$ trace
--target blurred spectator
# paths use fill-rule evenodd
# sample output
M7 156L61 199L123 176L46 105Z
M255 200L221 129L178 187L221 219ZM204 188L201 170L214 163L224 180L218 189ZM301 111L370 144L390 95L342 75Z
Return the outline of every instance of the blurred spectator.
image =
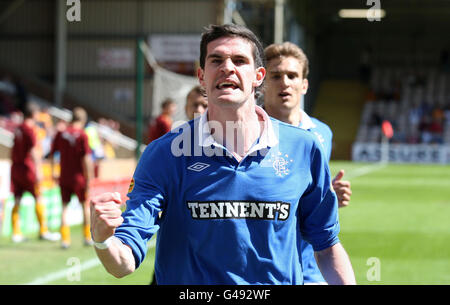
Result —
M105 157L107 159L114 159L116 156L115 152L115 148L113 144L109 141L103 138L102 137L102 141Z
M167 99L161 104L162 111L160 115L154 120L149 124L148 135L148 143L150 143L154 140L162 136L171 130L172 124L172 117L176 110L176 103L171 99Z
M98 132L97 127L90 121L85 128L85 131L88 137L88 141L91 152L92 159L94 167L94 177L97 178L99 177L99 167L100 163L105 157L104 149L103 148L103 144Z
M420 124L422 117L422 108L419 106L410 109L408 119L409 117L409 123L411 127L416 128Z
M44 159L49 154L51 146L51 142L55 133L55 131L51 115L48 112L48 108L44 106L45 107L40 107L40 110L37 115L36 122L36 132L39 146L40 154Z
M428 127L428 132L430 133L431 137L430 143L437 144L443 144L443 131L442 120L441 120L437 118L432 118L432 120Z
M111 119L101 118L98 119L100 139L101 139L105 159L112 159L116 157L115 150L115 144L110 142L108 139L108 135L111 135L115 133L120 133L119 128L120 130L120 125L118 122Z
M441 122L441 124L444 120L444 113L443 109L439 107L435 107L432 112L432 116L433 120L436 120Z
M424 114L426 115L423 115L419 124L418 129L420 133L421 142L424 144L428 144L430 143L432 139L432 135L429 129L430 128L431 120L431 116L428 114Z

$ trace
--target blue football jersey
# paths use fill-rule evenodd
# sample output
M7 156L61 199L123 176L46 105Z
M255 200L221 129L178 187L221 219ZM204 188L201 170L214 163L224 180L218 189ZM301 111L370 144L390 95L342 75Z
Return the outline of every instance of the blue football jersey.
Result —
M332 132L330 128L326 124L315 118L309 117L306 113L302 111L302 120L299 126L302 129L307 130L314 134L323 150L326 156L328 161L330 160L332 148ZM314 255L314 251L311 245L304 241L301 244L301 252L304 277L305 283L324 283L325 281L317 265Z
M114 235L131 248L138 268L145 257L147 242L157 232L155 271L158 284L303 284L303 275L299 248L303 239L307 240L317 252L338 243L339 223L337 213L337 197L330 187L331 180L326 156L311 133L268 117L266 113L258 107L257 111L265 118L265 126L262 134L249 153L239 162L222 146L214 141L208 130L205 113L200 117L181 126L150 144L143 153L133 176L133 186L128 195L127 207L123 214L124 221Z
M313 133L321 145L320 145L324 150L325 154L329 162L331 156L332 150L332 135L333 137L332 131L328 125L315 118L309 116L302 110L302 120L299 126L302 129L307 130Z

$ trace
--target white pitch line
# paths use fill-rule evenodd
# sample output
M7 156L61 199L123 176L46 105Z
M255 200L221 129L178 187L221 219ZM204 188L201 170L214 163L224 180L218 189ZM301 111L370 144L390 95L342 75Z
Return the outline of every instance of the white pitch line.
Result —
M71 267L70 267L51 273L50 273L42 277L39 277L32 281L24 285L43 285L65 277L67 277L67 276L71 269ZM97 266L101 264L101 263L98 258L93 258L81 264L79 270L80 272L86 270L90 269Z
M373 172L381 169L387 166L387 163L385 162L381 162L377 163L360 167L353 170L348 174L346 174L346 178L349 179L350 179L362 176Z
M30 282L24 285L43 285L67 277L70 271L74 267L68 267L48 274L37 278ZM97 266L101 264L100 260L96 257L84 262L80 266L78 270L81 272L82 271L88 270ZM149 242L148 247L150 249L156 247L156 239L153 239Z

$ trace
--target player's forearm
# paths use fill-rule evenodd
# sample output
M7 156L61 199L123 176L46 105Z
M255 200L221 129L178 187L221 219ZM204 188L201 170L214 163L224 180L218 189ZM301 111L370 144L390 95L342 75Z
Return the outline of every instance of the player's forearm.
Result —
M36 170L39 173L41 173L42 163L41 159L36 149L37 148L33 148L31 152L32 159L34 164L35 164Z
M115 239L108 249L104 249L102 250L95 248L97 255L107 271L114 276L118 278L121 278L134 272L135 268L135 262L134 257L130 248L122 243L117 239Z
M93 165L90 158L90 155L85 155L85 156L83 159L83 173L88 183L94 178L93 167Z
M50 169L51 177L55 178L55 163L54 158L52 153L50 153L49 158Z
M345 250L339 242L331 247L321 251L315 252L315 257L318 264L319 268L328 284L335 285L352 285L356 284L356 282L352 266L349 258Z

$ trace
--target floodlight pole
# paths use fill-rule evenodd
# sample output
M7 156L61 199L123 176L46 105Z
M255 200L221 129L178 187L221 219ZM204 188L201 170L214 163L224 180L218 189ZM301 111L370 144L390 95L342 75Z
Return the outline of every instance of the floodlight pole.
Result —
M229 24L233 23L233 12L235 8L235 0L224 0L223 20L223 24Z
M136 124L136 142L137 144L135 152L135 156L136 160L139 160L141 154L141 150L140 150L142 142L143 127L142 106L143 92L144 70L144 60L143 53L140 47L144 40L140 37L136 42L136 93L135 98L136 98L135 102Z
M59 107L63 106L63 100L64 92L66 88L66 67L67 45L67 23L65 9L65 1L55 0L56 10L56 40L55 47L56 45L55 54L56 52L55 61L55 77L54 98L55 104Z
M278 44L283 42L284 32L284 14L285 0L275 0L274 25L274 43Z

